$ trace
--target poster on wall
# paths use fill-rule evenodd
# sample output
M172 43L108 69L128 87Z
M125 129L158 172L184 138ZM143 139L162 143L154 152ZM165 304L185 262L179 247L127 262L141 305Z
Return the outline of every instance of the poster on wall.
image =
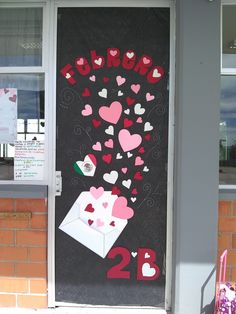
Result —
M17 138L17 89L15 88L1 88L0 91L0 143L3 144L7 144L14 143L14 142Z
M61 196L56 197L56 301L84 304L165 306L165 277L167 186L168 132L168 111L169 33L169 8L60 8L58 14L57 79L57 136L56 169L62 172L63 187Z
M43 180L44 178L44 150L44 141L15 141L15 147L14 170L14 180Z

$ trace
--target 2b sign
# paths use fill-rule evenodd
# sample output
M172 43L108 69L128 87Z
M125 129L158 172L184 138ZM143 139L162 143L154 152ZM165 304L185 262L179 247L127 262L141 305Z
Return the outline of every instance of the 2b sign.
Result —
M118 247L111 249L107 256L109 259L113 259L120 255L121 259L119 263L112 267L107 271L107 279L130 279L130 271L123 269L130 264L131 256L136 257L137 255L137 272L136 276L137 280L149 280L149 281L153 280L158 279L160 275L160 271L159 267L155 263L156 257L156 253L152 249L144 248L138 248L138 251L134 253L134 252L130 253L129 250L123 247Z

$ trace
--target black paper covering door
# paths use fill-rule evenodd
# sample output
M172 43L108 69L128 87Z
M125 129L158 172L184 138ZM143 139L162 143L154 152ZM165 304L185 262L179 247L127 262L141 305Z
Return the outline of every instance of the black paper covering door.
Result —
M56 301L100 305L131 305L164 306L165 294L165 262L166 240L168 126L168 83L169 61L169 8L60 8L58 12L57 77L57 170L62 170L63 188L62 195L56 198Z

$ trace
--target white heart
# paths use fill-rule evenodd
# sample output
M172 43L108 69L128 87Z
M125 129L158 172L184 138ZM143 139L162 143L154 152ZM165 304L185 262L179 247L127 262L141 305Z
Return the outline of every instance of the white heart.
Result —
M116 180L117 182L118 176L118 172L116 171L111 171L110 173L106 173L103 175L103 179L107 182L111 184L115 184Z
M157 78L161 77L161 73L158 72L158 69L154 69L153 74L152 76Z
M149 170L149 169L146 165L143 169L144 172L148 172Z
M131 255L135 258L137 256L137 252L131 252Z
M147 253L146 252L144 258L150 258L150 255Z
M151 122L146 122L144 126L144 131L150 131L154 128L153 127L150 123Z
M95 59L94 62L95 64L100 65L101 65L102 61L102 58L97 58L99 59Z
M114 128L111 124L105 131L106 134L110 135L114 135Z
M130 59L134 56L134 52L127 52L126 54L129 59Z
M125 111L124 109L124 113L128 115L130 114L130 109L126 109Z
M129 189L131 185L132 182L131 179L127 179L129 180L124 180L122 181L122 185Z
M122 90L121 92L119 89L118 94L118 96L123 96Z
M145 110L146 109L142 108L140 103L137 103L134 108L134 110L135 114L140 115L144 114Z
M142 272L143 276L148 277L152 277L154 276L156 272L155 268L151 268L149 263L144 263L142 267Z
M123 158L121 154L120 156L120 153L117 153L116 158L117 159L122 159Z
M132 157L134 155L132 153L128 152L127 155L128 158Z
M98 94L100 97L107 98L107 89L103 88L102 90L98 92Z
M131 197L131 201L134 202L136 201L136 197Z
M70 77L72 76L68 73L66 73L66 77L65 75L66 79L72 78Z

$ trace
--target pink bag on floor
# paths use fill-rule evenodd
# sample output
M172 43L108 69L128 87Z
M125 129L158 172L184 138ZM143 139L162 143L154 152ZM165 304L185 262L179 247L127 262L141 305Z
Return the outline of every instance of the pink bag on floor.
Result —
M219 280L217 286L216 300L215 305L215 309L214 314L236 314L236 300L235 287L230 284L232 283L225 282L226 272L227 255L228 251L226 249L222 254L220 258L220 265Z

